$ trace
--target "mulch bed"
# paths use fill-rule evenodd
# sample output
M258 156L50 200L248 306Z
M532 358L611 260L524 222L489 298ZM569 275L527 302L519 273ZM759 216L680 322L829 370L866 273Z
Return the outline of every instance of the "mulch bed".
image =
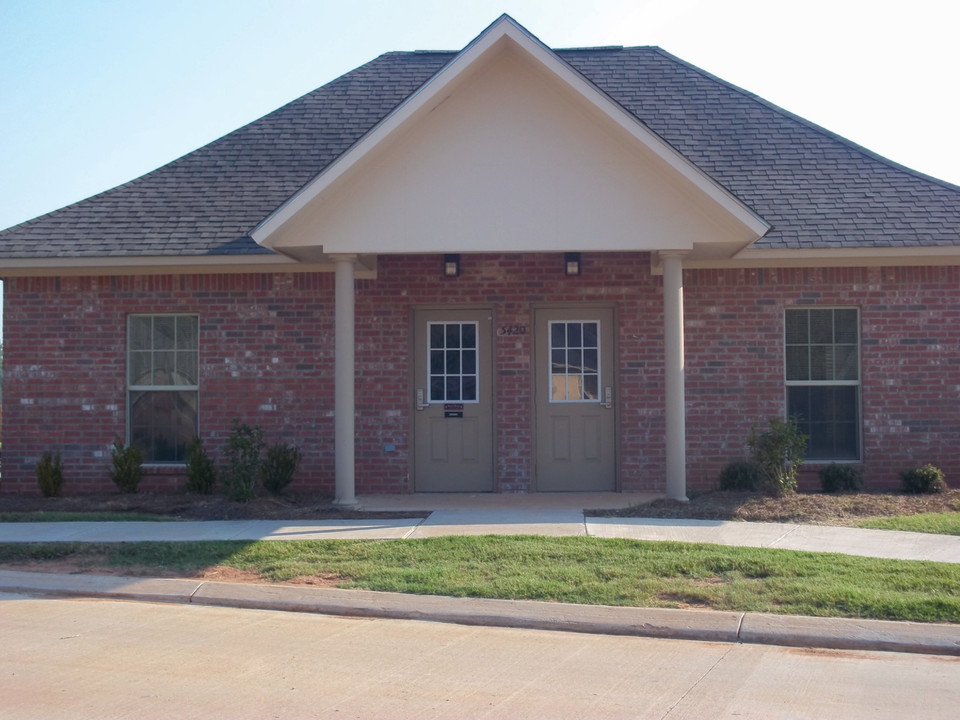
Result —
M928 512L960 512L960 490L949 490L941 494L915 495L895 493L858 493L844 494L796 493L780 497L768 497L754 493L713 491L696 494L686 503L663 499L639 507L610 511L598 510L591 515L673 518L845 524L869 517L880 517ZM0 495L0 512L134 512L168 516L188 520L271 519L275 520L404 518L428 516L428 512L371 512L362 510L345 510L334 506L330 496L311 493L287 493L282 496L261 496L244 503L235 502L222 495L201 496L184 493L160 494L104 494L57 497Z
M798 492L780 497L772 497L745 492L713 491L696 494L686 503L663 499L639 507L602 513L607 516L669 518L846 524L867 518L937 512L960 512L960 490L949 490L943 493L922 495L899 493L847 493L831 494Z
M0 495L0 512L133 512L168 516L186 520L223 520L246 519L295 520L306 519L359 519L427 517L428 512L375 512L342 509L334 506L330 496L307 493L286 493L281 496L262 496L243 503L233 501L222 495L201 496L183 493L163 494L138 493L132 494L107 493L49 498L38 496Z

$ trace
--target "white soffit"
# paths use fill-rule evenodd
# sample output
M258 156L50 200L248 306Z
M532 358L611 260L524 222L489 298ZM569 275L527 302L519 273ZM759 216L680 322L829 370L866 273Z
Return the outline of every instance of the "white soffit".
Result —
M323 252L414 252L508 250L537 251L545 243L553 250L687 249L727 258L769 231L768 224L562 60L508 16L503 15L444 68L250 234L261 245L285 252L304 246L323 246ZM501 196L499 204L488 203L482 218L459 218L462 223L473 221L467 236L445 227L443 215L457 212L439 199L436 205L410 194L394 197L407 178L396 176L392 185L379 184L388 194L372 191L385 166L397 173L403 159L390 165L383 158L436 116L448 111L442 104L471 93L482 73L507 56L517 69L534 73L575 102L571 115L591 114L595 135L619 135L618 143L636 155L629 163L642 156L643 172L661 187L646 198L659 216L659 226L635 210L632 217L621 196L621 217L607 218L604 200L594 202L584 227L571 230L565 240L561 220L559 235L543 225L531 234L532 225L554 217L547 206L538 204L539 196ZM615 194L635 193L626 203L643 202L644 184L624 188L621 182ZM496 193L498 183L490 178L477 178L471 190ZM339 207L350 207L350 192L355 206L365 203L363 211L336 217ZM444 167L444 173L457 172L458 179L471 173L473 167ZM562 191L570 197L581 197L570 185L559 190L558 206L563 213ZM542 171L542 178L571 177L548 167ZM359 195L364 176L368 181L363 195ZM366 220L380 210L380 221ZM532 235L541 235L541 239L525 244ZM627 225L632 236L626 245ZM403 221L410 223L404 237ZM613 184L614 176L602 180ZM498 237L505 247L496 247Z

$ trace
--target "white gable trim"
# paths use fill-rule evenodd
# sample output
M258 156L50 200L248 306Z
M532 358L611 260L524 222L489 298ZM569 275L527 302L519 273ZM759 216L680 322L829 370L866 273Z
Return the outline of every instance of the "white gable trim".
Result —
M263 247L271 247L270 237L281 227L359 162L389 136L403 126L417 112L436 99L464 73L496 45L506 39L514 43L542 66L569 86L657 156L759 238L770 229L770 225L732 194L711 178L560 58L555 53L507 15L502 15L449 63L322 172L251 232L253 239Z

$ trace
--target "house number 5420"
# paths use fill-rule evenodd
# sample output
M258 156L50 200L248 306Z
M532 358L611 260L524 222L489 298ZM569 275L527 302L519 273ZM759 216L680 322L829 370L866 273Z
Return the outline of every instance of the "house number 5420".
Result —
M527 335L527 326L523 325L519 325L517 326L501 326L498 330L498 335L502 336Z

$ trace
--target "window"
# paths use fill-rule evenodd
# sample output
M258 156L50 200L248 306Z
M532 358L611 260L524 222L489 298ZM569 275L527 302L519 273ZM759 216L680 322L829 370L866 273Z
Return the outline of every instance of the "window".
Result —
M129 443L140 448L147 463L185 463L188 443L197 435L199 358L198 343L198 317L193 315L135 315L128 318L128 403Z
M478 402L478 372L477 365L478 355L477 322L432 322L428 324L429 359L428 382L430 402Z
M787 406L788 416L797 418L801 432L808 436L807 460L860 460L860 419L859 318L857 309L840 308L828 309L786 309L785 339Z
M599 402L599 323L595 321L550 321L551 402Z

